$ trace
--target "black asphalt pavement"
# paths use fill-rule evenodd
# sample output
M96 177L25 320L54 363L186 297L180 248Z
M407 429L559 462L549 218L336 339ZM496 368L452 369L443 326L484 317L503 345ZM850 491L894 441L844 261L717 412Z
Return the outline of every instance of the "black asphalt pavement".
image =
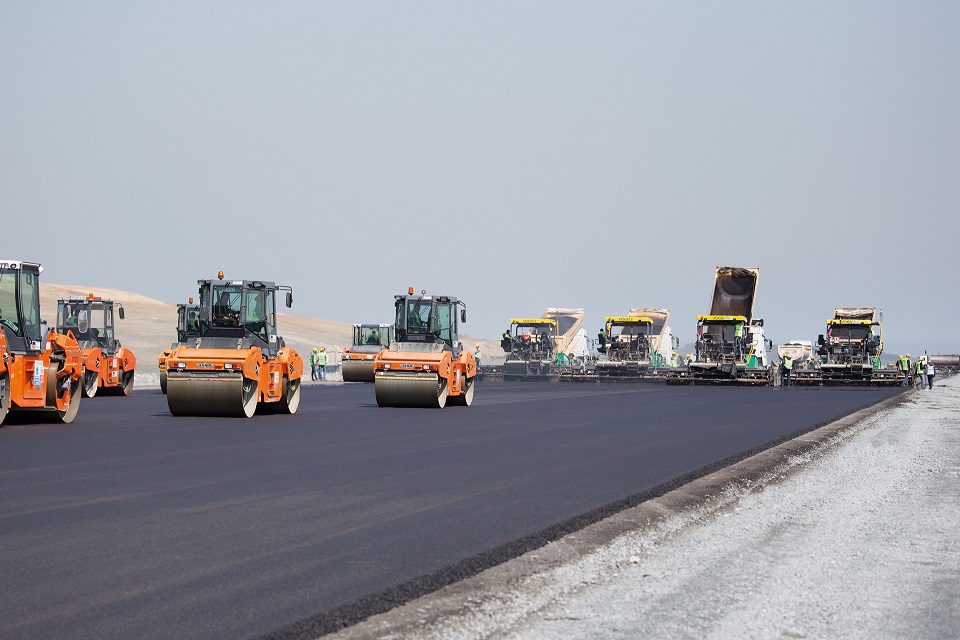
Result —
M371 384L305 386L297 415L258 415L253 418L173 418L160 391L138 390L131 396L84 399L74 424L5 424L0 430L0 638L179 638L313 637L474 573L748 455L898 393L899 389L810 389L671 387L661 385L517 384L480 383L473 408L451 407L442 410L377 408Z

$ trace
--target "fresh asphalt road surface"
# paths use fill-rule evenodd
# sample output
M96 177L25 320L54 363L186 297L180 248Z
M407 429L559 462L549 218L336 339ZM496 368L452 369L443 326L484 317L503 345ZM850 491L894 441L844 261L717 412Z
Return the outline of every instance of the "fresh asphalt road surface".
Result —
M0 565L4 595L0 603L0 638L172 638L313 637L490 566L760 449L895 394L900 390L677 387L659 385L479 384L473 408L378 409L371 384L304 386L300 411L294 416L258 415L253 418L173 418L160 391L138 390L129 398L105 397L84 400L74 424L5 424L0 431Z

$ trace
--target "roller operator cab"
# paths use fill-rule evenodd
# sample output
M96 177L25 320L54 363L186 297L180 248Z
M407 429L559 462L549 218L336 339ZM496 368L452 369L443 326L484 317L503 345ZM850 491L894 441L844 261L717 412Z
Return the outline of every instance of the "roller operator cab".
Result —
M173 415L199 415L252 417L258 409L294 414L299 406L303 362L297 352L285 346L277 332L276 291L286 291L286 306L292 306L292 289L266 281L224 280L222 271L216 280L199 280L199 306L196 335L184 332L184 342L175 346L165 362L168 407Z
M470 406L473 400L475 378L477 371L475 356L460 345L458 325L466 322L466 306L455 298L446 296L428 296L424 290L417 296L410 287L407 295L395 295L395 339L388 349L381 350L374 361L376 401L380 407L422 407L443 408L446 404Z
M70 423L76 417L80 404L83 365L80 346L73 334L50 330L40 317L40 300L39 277L42 270L40 264L0 259L0 424L4 421L10 411L34 411L55 414L61 422Z
M115 319L124 319L124 311L121 303L89 295L85 296L73 296L58 301L57 328L58 333L72 332L79 342L82 352L84 372L82 389L85 397L93 397L101 390L108 394L128 396L133 391L136 362L136 356L128 349L123 347L115 335Z
M385 324L354 324L352 345L344 350L341 360L342 377L344 382L375 382L374 362L378 353L389 346L393 340L394 330L393 325Z
M177 305L177 341L158 355L158 364L161 392L167 394L166 360L176 348L191 339L199 338L199 305L194 304L194 298L190 297L187 304L181 303Z

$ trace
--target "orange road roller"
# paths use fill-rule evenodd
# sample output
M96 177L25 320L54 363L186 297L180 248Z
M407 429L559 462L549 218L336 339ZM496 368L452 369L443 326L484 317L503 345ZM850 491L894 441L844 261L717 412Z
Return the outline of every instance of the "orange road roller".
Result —
M82 392L85 397L92 398L101 390L106 394L129 396L133 392L136 363L136 356L128 349L123 347L115 335L115 308L119 319L124 319L124 311L121 303L89 295L85 296L73 296L58 301L57 328L58 333L73 332L81 347L84 367Z
M40 264L0 259L0 424L4 421L9 411L40 412L55 414L62 423L71 423L78 413L81 394L83 364L79 343L70 332L63 334L49 328L40 318L40 301L39 278L42 268Z
M466 323L466 306L455 298L446 296L428 296L424 290L417 296L411 287L406 295L395 295L395 339L389 348L381 351L374 362L376 400L380 407L410 407L443 408L446 404L468 406L472 404L477 367L475 357L459 343L457 323Z
M175 416L225 416L252 417L258 410L294 414L299 407L303 361L295 350L287 348L277 332L276 291L286 291L286 307L292 306L292 288L258 280L225 280L221 271L217 280L199 280L198 336L176 346L165 360L168 409Z

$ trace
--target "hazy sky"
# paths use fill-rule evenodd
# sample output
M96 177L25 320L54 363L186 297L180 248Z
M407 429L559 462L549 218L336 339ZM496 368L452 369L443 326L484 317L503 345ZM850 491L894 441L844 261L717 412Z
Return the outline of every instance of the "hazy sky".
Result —
M836 305L882 307L887 349L957 353L960 162L960 2L556 2L20 2L0 0L0 208L4 221L0 257L41 262L44 282L121 288L174 304L195 293L198 278L266 279L294 287L293 313L347 322L390 322L393 296L409 287L460 297L468 306L468 333L496 339L512 316L539 316L548 306L583 307L591 335L604 318L640 306L669 307L674 332L683 343L693 341L696 315L707 312L716 265L761 267L756 309L774 342L815 338Z

